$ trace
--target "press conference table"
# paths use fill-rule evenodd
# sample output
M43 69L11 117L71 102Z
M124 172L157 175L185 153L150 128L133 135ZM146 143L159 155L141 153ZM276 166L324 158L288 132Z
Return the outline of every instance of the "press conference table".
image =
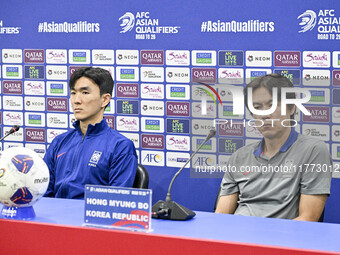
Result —
M83 254L232 254L340 254L340 245L338 240L340 235L340 225L327 223L301 222L297 221L217 214L205 212L196 212L196 216L192 219L187 221L173 221L152 219L152 232L147 233L97 228L83 227L84 211L84 200L57 199L53 198L43 198L33 206L38 217L31 221L24 221L0 219L0 254Z

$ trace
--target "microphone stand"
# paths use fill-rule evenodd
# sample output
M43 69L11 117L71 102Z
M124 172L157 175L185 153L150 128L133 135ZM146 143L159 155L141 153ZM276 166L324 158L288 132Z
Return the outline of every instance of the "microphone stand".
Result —
M209 134L207 138L205 140L180 169L174 176L171 181L167 193L165 202L161 200L160 200L155 204L152 207L152 216L153 218L157 218L175 220L187 220L192 218L196 215L194 212L187 208L173 201L172 202L171 193L171 189L174 182L177 177L180 173L196 154L201 148L212 136Z

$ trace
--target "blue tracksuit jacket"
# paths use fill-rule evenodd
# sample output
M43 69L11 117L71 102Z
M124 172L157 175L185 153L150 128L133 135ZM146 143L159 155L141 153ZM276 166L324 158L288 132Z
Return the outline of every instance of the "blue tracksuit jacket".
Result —
M50 181L48 189L45 196L63 198L84 198L84 188L85 184L113 186L132 187L135 177L137 165L137 157L134 145L131 141L108 126L104 118L101 122L95 125L90 124L84 138L79 126L79 121L74 123L75 129L59 135L53 140L46 153L44 159L50 170Z

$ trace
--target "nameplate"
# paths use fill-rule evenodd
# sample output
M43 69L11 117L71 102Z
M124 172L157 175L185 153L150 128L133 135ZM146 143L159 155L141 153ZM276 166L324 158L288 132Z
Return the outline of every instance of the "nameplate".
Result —
M137 189L106 186L90 185L85 185L85 210L84 225L91 226L126 229L130 230L149 231L151 230L151 199L152 191L148 189Z

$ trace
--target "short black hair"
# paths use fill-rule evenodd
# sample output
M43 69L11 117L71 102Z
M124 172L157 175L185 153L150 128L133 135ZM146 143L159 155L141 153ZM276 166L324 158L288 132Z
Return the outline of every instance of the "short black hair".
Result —
M106 70L102 68L86 67L82 67L74 71L70 78L69 82L69 86L70 90L74 89L75 84L78 79L82 77L85 77L90 79L99 87L100 91L100 95L102 95L108 93L112 96L113 89L114 85L114 82L110 73Z
M253 92L257 89L262 87L268 90L271 95L272 95L273 88L278 88L278 100L280 103L281 99L281 88L288 87L294 87L294 86L291 81L287 78L279 74L268 74L264 76L260 76L251 81L244 89L244 93L245 97L244 98L245 102L244 102L248 110L249 110L248 103L248 88L252 88ZM294 99L296 98L296 94L294 93L287 93L286 96L287 99ZM294 117L295 111L289 118L294 119ZM290 108L294 106L293 105L287 105L289 109Z

